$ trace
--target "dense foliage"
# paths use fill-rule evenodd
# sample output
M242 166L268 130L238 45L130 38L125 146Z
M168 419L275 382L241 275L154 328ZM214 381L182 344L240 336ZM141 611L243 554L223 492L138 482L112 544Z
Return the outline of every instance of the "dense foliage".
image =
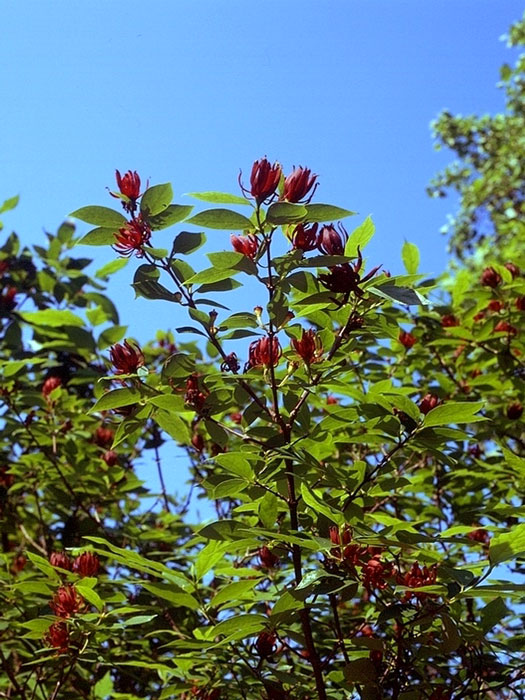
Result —
M287 170L262 158L242 180L240 194L193 193L203 207L175 204L170 184L143 187L137 172L117 173L116 207L86 206L71 215L96 227L79 238L70 222L30 251L11 233L0 249L1 400L3 405L0 495L2 530L0 697L47 700L81 698L237 700L519 698L525 693L522 574L525 545L523 391L524 361L525 262L504 236L457 272L432 281L418 273L418 247L406 242L401 253L407 274L395 277L362 257L375 229L369 217L347 234L350 210L318 202L317 177L307 167ZM137 296L172 304L179 325L141 346L127 335L105 287L114 271L134 265L132 285ZM175 442L185 454L189 472L189 497L180 503L165 489L166 445ZM90 259L75 257L78 245L107 246L108 263L92 277L86 270ZM135 464L148 458L162 486L155 494L135 476ZM207 523L192 523L187 508L196 496L211 505ZM204 229L215 230L207 269L194 270L206 240Z

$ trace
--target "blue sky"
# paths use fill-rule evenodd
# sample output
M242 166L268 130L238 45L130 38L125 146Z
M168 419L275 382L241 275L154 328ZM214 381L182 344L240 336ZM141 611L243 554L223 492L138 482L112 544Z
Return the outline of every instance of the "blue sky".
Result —
M501 64L516 57L498 38L523 14L523 3L516 0L285 0L221 0L157 0L153 2L92 0L87 3L52 0L2 3L1 84L2 89L0 199L20 193L20 208L4 216L5 232L15 228L26 243L38 243L45 229L54 231L68 213L87 204L115 205L104 188L114 186L114 168L136 170L153 184L171 181L179 204L189 201L184 192L213 189L236 192L239 168L248 175L253 161L265 155L285 166L304 165L319 174L320 187L315 199L359 211L350 228L372 213L378 232L367 250L369 261L401 272L400 249L405 238L421 246L421 271L435 274L443 270L447 261L446 242L439 232L454 204L451 200L429 200L424 188L435 172L450 160L450 154L433 151L429 124L444 107L455 113L496 112L503 108L503 93L496 89ZM153 307L153 302L135 301L129 286L133 264L114 278L110 294L119 301L122 322L130 325L130 334L145 340L159 326L172 327L180 324L167 306ZM79 255L95 254L100 265L115 256L110 249L81 248ZM212 249L229 249L229 233L214 232Z

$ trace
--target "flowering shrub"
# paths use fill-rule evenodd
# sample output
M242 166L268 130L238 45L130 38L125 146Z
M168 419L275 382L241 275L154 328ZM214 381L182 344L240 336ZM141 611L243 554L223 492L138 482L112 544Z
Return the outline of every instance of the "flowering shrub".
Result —
M2 306L1 385L3 446L0 474L0 511L4 520L2 594L6 621L0 643L0 692L8 698L180 698L312 700L510 697L523 681L523 645L515 620L522 587L495 567L521 572L525 532L519 493L523 472L523 312L516 300L525 298L522 261L506 268L507 257L487 260L437 282L437 292L418 272L418 248L407 242L401 251L406 274L390 275L364 257L375 228L371 219L343 228L352 211L316 201L319 180L309 168L286 169L261 158L252 166L250 184L235 194L210 192L192 194L204 207L173 203L171 185L143 186L138 172L117 173L117 197L124 213L104 206L84 206L72 216L96 227L77 239L73 225L65 223L43 248L37 245L38 267L13 233L0 250L1 289L16 290ZM175 329L162 329L152 342L130 340L101 284L137 257L132 286L137 296L172 303ZM109 262L91 279L71 249L76 244L106 246ZM174 443L187 466L188 493L178 497L167 485L166 472L178 466L164 449ZM207 241L203 229L216 229L217 250L207 252L210 267L194 270L191 255ZM139 461L151 465L147 485L135 475ZM17 308L18 291L33 304ZM201 519L189 514L198 496Z

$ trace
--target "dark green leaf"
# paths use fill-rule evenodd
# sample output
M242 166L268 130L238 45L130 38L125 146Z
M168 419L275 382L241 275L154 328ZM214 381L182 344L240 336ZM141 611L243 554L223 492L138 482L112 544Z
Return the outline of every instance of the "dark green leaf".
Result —
M196 192L188 193L188 196L211 203L218 204L228 204L249 205L250 203L245 198L232 194L213 191L209 191L205 192Z
M191 213L194 207L192 206L184 205L170 204L168 207L158 214L154 216L148 217L148 222L154 231L167 228L186 219Z
M170 204L173 197L173 192L171 184L166 183L153 186L147 189L141 198L140 209L145 218L154 217L164 211Z
M204 233L197 233L181 232L176 237L174 241L172 250L173 254L183 254L185 255L193 252L201 247L206 241L206 237Z
M266 221L271 224L277 225L281 225L297 223L304 221L307 215L307 210L305 206L301 204L296 204L285 202L277 202L269 205L267 212Z
M114 230L125 226L127 222L126 218L118 212L110 208L99 206L86 206L72 212L69 216L76 218L93 225L101 227L110 228Z
M199 213L186 221L195 225L213 229L230 230L249 230L253 229L253 225L251 221L244 216L234 211L226 209L211 209Z
M28 323L39 326L55 327L60 328L67 326L73 326L80 327L84 326L84 321L80 318L68 310L44 309L44 310L33 312L21 312L20 315L22 319Z
M304 205L307 211L306 221L310 223L317 222L330 222L342 219L357 214L355 212L335 206L326 204L315 203L315 204Z
M477 402L447 402L431 410L424 418L424 427L441 426L455 424L469 423L487 420L482 416L474 415L481 410L484 406L486 402L481 401Z

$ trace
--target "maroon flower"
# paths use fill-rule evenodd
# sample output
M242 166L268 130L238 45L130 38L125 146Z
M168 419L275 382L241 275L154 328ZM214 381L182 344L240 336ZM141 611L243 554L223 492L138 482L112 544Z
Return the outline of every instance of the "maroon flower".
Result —
M491 300L488 305L487 309L493 312L498 312L504 309L504 305L501 301L497 300Z
M136 373L137 369L144 365L145 358L142 352L138 346L133 347L127 340L122 344L115 344L110 350L110 357L111 361L114 366L116 374L131 374Z
M367 562L362 566L362 578L363 584L368 591L375 589L383 590L387 585L386 579L392 575L392 564L383 562L380 559L381 554L376 554Z
M51 392L62 385L62 380L57 376L49 376L44 382L41 390L43 395L47 398Z
M417 342L417 338L409 332L402 330L399 335L398 340L406 349L410 349Z
M428 412L440 404L439 398L435 394L428 393L423 397L419 403L419 408L422 413L426 415Z
M310 195L308 201L310 201L315 191L317 175L312 175L310 169L299 166L293 169L292 173L285 178L283 193L281 199L285 200L292 203L298 203L305 199L312 188L314 188Z
M277 567L279 563L279 557L273 554L267 546L262 546L258 551L258 555L261 563L263 567L267 569L271 569Z
M194 433L191 440L192 445L198 452L202 452L205 446L204 440L201 434L197 433Z
M186 380L186 385L185 402L199 413L203 410L206 399L208 395L207 391L201 388L198 375L193 374Z
M257 254L259 246L259 241L256 235L252 234L241 236L239 236L232 234L230 238L233 247L235 251L244 255L252 260L254 260Z
M259 205L274 195L278 186L282 174L282 170L280 164L275 162L272 166L266 157L253 163L250 179L250 193L256 200ZM246 189L241 185L241 188L246 195Z
M249 359L245 366L245 371L252 368L275 366L277 365L282 354L282 350L277 337L266 336L256 341L252 342L249 347Z
M272 655L275 651L276 643L277 638L275 632L262 631L259 634L255 643L255 647L258 653L261 658L266 658Z
M323 348L321 340L317 334L313 329L305 330L303 329L301 340L295 339L291 339L291 344L297 353L307 365L321 361L323 353Z
M323 253L327 255L344 255L345 246L349 236L343 226L339 222L338 231L332 224L324 226L321 230L318 237L318 249Z
M141 196L140 191L141 181L137 171L127 171L122 177L118 170L116 170L116 177L117 185L120 191L120 195L110 192L111 196L121 199L124 209L131 213L135 211L137 199Z
M49 558L50 564L54 567L63 569L71 571L72 567L72 563L68 556L65 553L58 551L52 552Z
M93 437L93 441L97 446L102 447L106 447L112 444L114 437L114 432L110 429L103 426L99 426L96 430Z
M359 247L357 262L353 265L346 263L329 268L329 273L319 275L319 279L324 286L331 291L337 293L345 293L347 302L349 296L352 292L357 296L362 297L363 293L359 285L371 279L378 270L380 266L375 267L363 278L360 277L360 272L362 265L362 257Z
M143 247L149 244L151 236L151 230L147 223L143 221L139 216L127 223L126 227L120 228L118 233L114 234L116 242L112 247L115 252L124 257L129 257L135 253L137 257L144 257Z
M490 542L490 534L483 528L479 528L472 531L467 534L467 538L473 541L480 542L481 544L488 545Z
M507 407L506 414L507 418L511 420L519 420L523 414L523 405L519 402L514 402Z
M445 689L441 687L439 687L434 690L429 698L429 700L451 700L451 697L450 692Z
M17 289L13 286L9 286L0 296L0 313L7 313L11 311L15 308L17 303L15 298L17 293Z
M410 588L418 588L423 586L432 585L436 582L437 574L437 565L435 564L430 567L424 566L422 569L416 561L409 571L404 574L397 574L397 583ZM407 591L404 596L404 601L409 601L414 597L419 600L423 600L428 597L434 595L421 592L413 592Z
M505 333L509 336L515 336L518 332L516 328L507 322L502 320L498 322L494 328L494 332L500 332Z
M459 322L454 315L450 314L447 314L441 317L441 324L443 328L450 327L454 327L459 325Z
M66 623L62 622L51 625L46 634L44 640L46 644L55 648L61 653L67 652L69 645L69 631Z
M502 281L501 275L492 267L488 267L483 270L481 277L481 284L489 287L494 288L500 285Z
M292 232L291 239L293 249L300 250L306 252L314 250L317 246L317 237L318 223L315 223L309 226L302 224L297 225Z
M98 556L88 551L81 554L74 560L72 570L82 577L91 577L97 575L100 567L100 562Z
M234 373L238 372L240 365L236 354L233 352L226 356L223 362L221 363L220 368L222 372L232 371Z
M507 262L504 266L511 274L513 279L514 279L520 275L520 270L518 266L511 262Z
M118 454L113 450L107 450L102 456L103 461L107 464L108 467L115 466L118 462Z
M515 305L517 310L521 311L525 311L525 295L524 297L520 297L516 298Z
M81 611L85 606L85 601L73 585L66 585L59 588L51 601L50 606L54 613L57 617L67 618Z

